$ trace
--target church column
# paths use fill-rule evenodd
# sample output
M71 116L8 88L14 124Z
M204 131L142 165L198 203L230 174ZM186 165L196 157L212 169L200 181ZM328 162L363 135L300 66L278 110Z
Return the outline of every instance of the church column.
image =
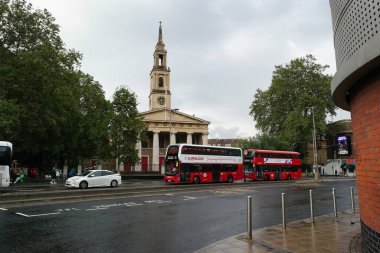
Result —
M170 133L170 144L175 144L176 142L176 133L172 133L174 132Z
M203 141L202 139L203 145L208 145L208 134L202 134L202 137Z
M153 135L153 148L152 167L152 171L158 171L159 163L159 132L154 132Z
M134 166L134 171L139 171L140 173L141 169L141 155L142 153L141 150L142 152L141 147L142 149L141 141L138 141L136 144L136 149L138 152L138 157L140 160L140 162Z
M192 133L187 133L187 144L192 144Z

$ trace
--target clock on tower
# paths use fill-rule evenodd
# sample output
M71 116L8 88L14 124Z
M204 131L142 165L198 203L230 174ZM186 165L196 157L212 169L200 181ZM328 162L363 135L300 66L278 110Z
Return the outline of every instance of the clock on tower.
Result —
M157 98L157 102L161 105L164 105L165 103L165 97L164 96L160 96Z

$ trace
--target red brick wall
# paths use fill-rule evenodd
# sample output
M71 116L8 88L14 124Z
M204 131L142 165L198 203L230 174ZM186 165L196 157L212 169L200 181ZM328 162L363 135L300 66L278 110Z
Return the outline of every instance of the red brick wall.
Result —
M356 153L357 183L359 198L360 218L369 227L377 232L380 232L380 73L374 73L359 82L351 92L350 99L353 136Z

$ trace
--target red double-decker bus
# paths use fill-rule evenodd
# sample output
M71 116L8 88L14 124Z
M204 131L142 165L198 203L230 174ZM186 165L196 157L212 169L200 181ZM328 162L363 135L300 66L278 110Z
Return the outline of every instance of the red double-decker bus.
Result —
M244 149L244 175L246 179L255 180L285 180L296 179L300 178L302 174L300 153L297 152L287 151L261 150L257 149Z
M237 180L243 180L243 166L242 151L240 148L208 146L187 144L176 144L168 146L165 161L165 174L164 178L166 182L181 183L200 183L223 182L231 183Z

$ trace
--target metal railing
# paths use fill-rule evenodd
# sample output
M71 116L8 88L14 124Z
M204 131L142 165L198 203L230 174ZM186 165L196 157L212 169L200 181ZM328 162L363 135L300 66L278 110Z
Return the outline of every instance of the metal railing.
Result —
M247 236L250 241L252 239L253 221L252 219L253 213L252 196L248 196L247 199ZM286 223L287 218L286 214L286 210L285 193L281 193L281 206L282 226L283 230L286 230ZM313 224L315 222L314 209L313 190L309 190L309 196L310 216L310 220ZM336 189L332 188L332 201L334 217L338 216L337 208L336 195ZM351 210L352 215L356 214L355 213L355 211L354 192L353 187L350 187Z

